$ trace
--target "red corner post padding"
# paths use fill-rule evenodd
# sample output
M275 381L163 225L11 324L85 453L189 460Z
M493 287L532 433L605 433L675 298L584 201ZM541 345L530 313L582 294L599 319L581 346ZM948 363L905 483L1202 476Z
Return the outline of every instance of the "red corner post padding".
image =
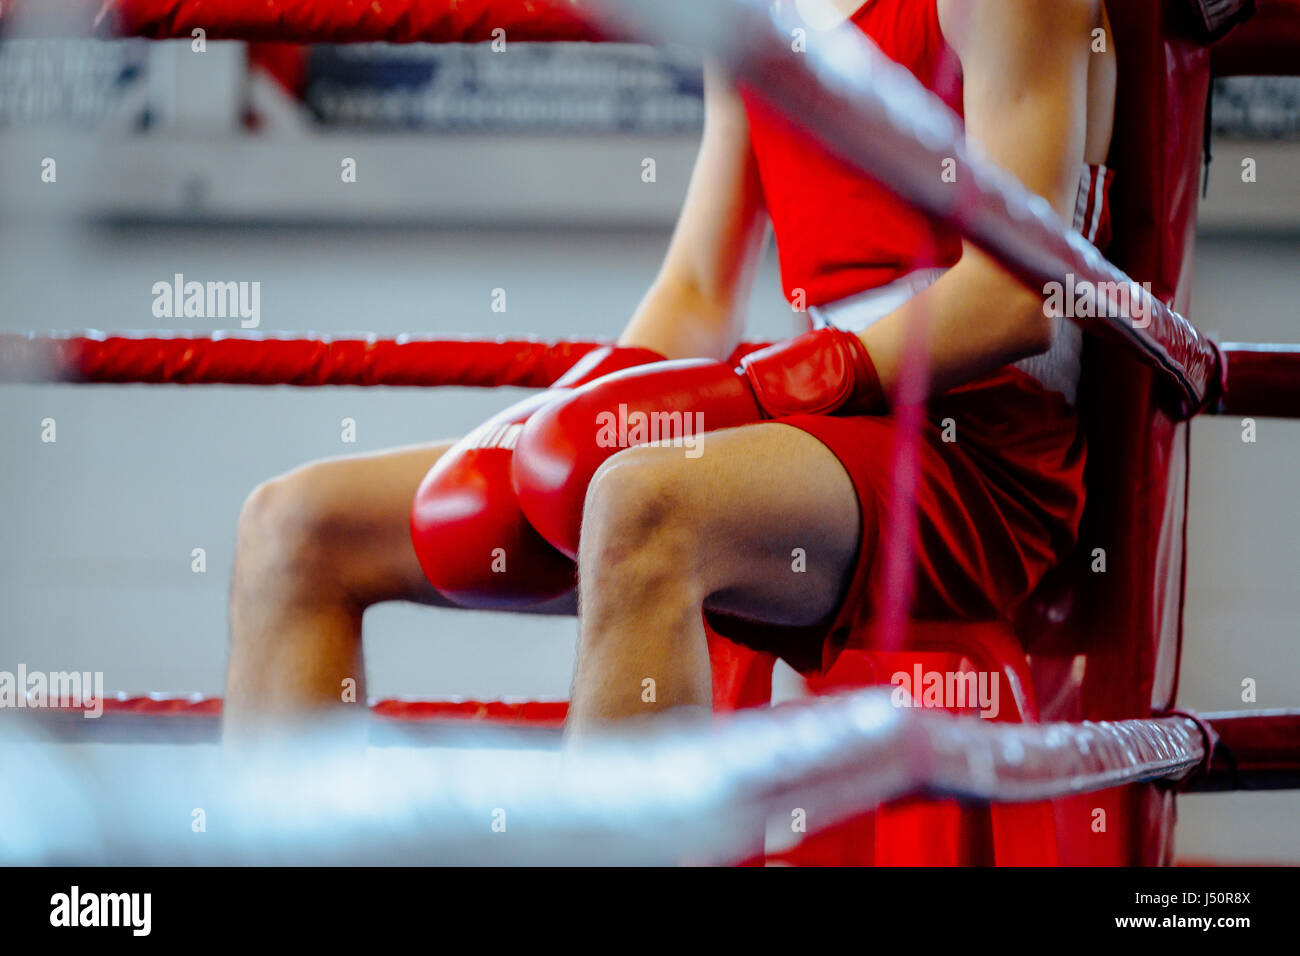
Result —
M914 798L886 806L805 838L796 846L774 857L781 862L797 865L962 866L1012 865L1047 866L1058 864L1055 813L1051 801L990 805L963 805L956 801ZM1014 723L1037 720L1037 706L1024 653L1008 627L1000 622L914 622L910 626L906 649L892 652L846 649L828 674L809 683L818 694L843 687L898 684L917 675L982 674L996 683L996 712L984 714L987 719Z
M1044 582L1020 613L1016 627L1034 663L1036 691L1044 719L1113 719L1144 716L1171 708L1176 692L1181 640L1188 468L1187 426L1165 413L1155 377L1126 351L1091 338L1086 342L1079 405L1088 435L1088 500L1075 555ZM1136 3L1108 1L1119 65L1119 87L1115 133L1109 165L1116 169L1112 200L1114 262L1180 312L1188 310L1204 116L1209 86L1209 51L1195 37L1177 32L1187 0ZM1172 862L1173 797L1154 784L1057 801L1061 863L1150 865Z

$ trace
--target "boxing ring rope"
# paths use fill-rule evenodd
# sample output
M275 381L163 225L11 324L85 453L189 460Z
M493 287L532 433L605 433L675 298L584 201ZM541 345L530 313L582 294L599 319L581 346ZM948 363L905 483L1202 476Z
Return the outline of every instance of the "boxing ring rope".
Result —
M535 339L485 341L409 335L393 336L323 337L225 333L202 336L156 332L132 333L72 332L59 334L0 333L0 382L25 382L276 385L315 386L513 386L539 388L549 385L598 344L591 342L546 342Z
M600 343L574 340L548 341L534 338L485 340L404 334L388 338L372 334L324 336L223 332L206 335L164 331L130 332L75 331L54 333L0 333L0 383L148 384L290 386L547 387ZM741 343L730 357L734 362L766 343Z
M1018 725L897 708L886 690L872 689L775 709L736 713L707 727L672 725L607 735L561 751L517 744L507 730L473 735L474 748L423 751L396 773L359 773L356 754L323 734L248 775L214 760L183 779L154 767L129 775L101 752L60 759L31 724L3 726L8 751L27 769L0 782L0 816L18 823L0 836L2 862L243 863L414 862L463 863L726 862L751 855L755 828L796 806L815 805L817 830L887 801L909 795L954 796L983 801L1032 801L1158 779L1180 781L1215 759L1212 726L1185 715L1098 723ZM637 27L589 27L586 7L576 3L353 4L350 0L270 0L257 4L228 0L108 0L96 23L145 36L186 36L198 26L215 38L413 42L488 39L499 25L514 39L584 39L635 34L685 46L719 61L764 100L799 120L824 146L979 246L1034 289L1072 274L1076 283L1135 294L1141 322L1116 314L1079 323L1092 333L1119 339L1170 385L1184 416L1199 410L1225 373L1219 350L1184 318L1151 296L1061 223L1046 202L967 150L954 116L855 29L829 30L797 56L788 47L792 23L742 0L657 0L653 5L614 4ZM470 343L412 337L323 340L221 335L203 338L93 334L0 338L0 380L281 384L548 384L592 345L588 343ZM198 805L224 823L201 837L168 818ZM1268 724L1293 746L1296 715L1286 712ZM936 172L949 157L958 163L958 183L943 183ZM492 832L491 817L504 807L512 818L508 834Z
M248 773L223 762L221 756L183 776L150 767L124 774L119 758L91 750L76 760L58 759L38 736L9 733L5 749L24 771L0 782L0 816L11 823L0 837L0 863L57 863L74 853L78 861L137 865L219 863L658 864L735 862L750 855L767 819L812 806L818 830L885 801L919 793L1011 802L1036 800L1191 773L1207 757L1204 731L1189 717L1072 724L1010 725L897 708L887 690L871 689L765 711L741 711L705 730L685 724L611 734L563 750L487 747L479 734L470 748L415 751L396 768L364 773L355 752L322 726L315 738L296 740ZM220 825L197 837L187 823L196 806ZM494 832L492 820L503 812L509 821L505 833ZM500 747L511 746L510 734L500 732Z
M371 334L320 336L239 332L191 333L175 331L113 332L81 331L0 333L0 383L243 385L270 386L547 387L600 343L574 340L548 341L534 338L482 340L409 334L387 337ZM1206 414L1300 418L1300 345L1225 342L1219 346L1226 368L1224 394L1219 404L1205 409ZM766 343L741 343L729 359L735 361Z
M355 0L130 0L9 0L0 11L0 24L14 23L25 33L37 35L66 32L108 38L189 39L198 30L209 40L239 40L296 43L415 43L419 42L474 43L504 38L512 42L583 41L613 39L597 30L583 10L588 4L571 0L458 0L428 3L421 0L362 2Z
M371 716L401 722L418 722L438 720L496 721L510 723L525 723L537 726L560 726L567 712L567 701L518 699L484 700L457 698L434 700L398 698L385 698L369 702ZM223 703L221 698L194 694L133 694L117 693L102 700L102 714L109 717L178 718L182 721L193 718L214 720L220 717ZM45 719L46 714L54 721L73 717L82 718L92 709L84 704L80 706L34 708L31 712L35 719ZM155 722L165 727L166 721Z
M218 744L221 740L222 698L194 694L163 694L131 695L122 693L107 695L95 705L40 706L29 700L18 710L46 741L64 743L136 744ZM512 727L521 740L533 744L557 742L568 708L568 701L521 699L483 700L456 698L434 700L390 698L370 701L366 733L370 746L405 746L439 744L463 734L465 726Z
M464 0L428 3L417 0L361 2L354 0L262 0L253 4L244 0L95 0L94 29L102 35L127 35L161 39L190 36L193 30L204 29L210 39L235 39L301 43L412 42L469 43L488 41L503 36L512 42L587 41L610 38L594 26L584 11L590 4L571 0Z
M120 693L103 698L93 724L83 723L95 709L88 705L31 708L25 715L47 739L63 742L105 741L115 743L219 743L223 699L196 694L180 695L159 694L131 695ZM1177 789L1186 792L1300 787L1300 711L1272 710L1199 714L1195 716L1212 746L1199 771L1180 778ZM560 729L568 711L568 701L513 699L498 700L389 698L370 701L369 741L373 745L416 746L454 740L468 723L549 732ZM427 734L413 733L417 728L430 728ZM498 735L487 739L498 742L503 739ZM1122 721L1108 726L1125 727Z

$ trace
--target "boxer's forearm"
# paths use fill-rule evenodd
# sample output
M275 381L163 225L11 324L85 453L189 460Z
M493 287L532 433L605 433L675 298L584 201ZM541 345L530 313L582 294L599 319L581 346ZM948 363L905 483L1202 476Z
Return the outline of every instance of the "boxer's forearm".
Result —
M1042 297L1020 285L978 251L968 248L959 262L928 289L863 332L861 337L875 364L883 388L891 395L896 394L906 351L921 328L924 336L916 345L921 349L929 380L927 394L935 395L1017 360L1045 350L1050 344L1054 324L1044 311Z
M749 129L743 104L726 79L710 68L705 71L705 123L701 144L679 218L658 276L619 340L623 344L652 348L672 358L700 357L721 359L731 353L743 330L745 309L761 255L767 228L760 178L749 139Z
M1099 23L1099 0L943 0L938 7L946 39L958 53L963 70L963 102L966 133L989 159L1017 177L1030 190L1045 198L1067 222L1072 212L1087 129L1088 70L1093 28ZM862 336L886 391L896 391L909 337L907 312L925 316L927 333L923 346L930 374L929 394L936 394L1017 360L1049 347L1054 324L1043 311L1042 296L1025 289L985 255L967 244L957 265L909 305L872 326Z

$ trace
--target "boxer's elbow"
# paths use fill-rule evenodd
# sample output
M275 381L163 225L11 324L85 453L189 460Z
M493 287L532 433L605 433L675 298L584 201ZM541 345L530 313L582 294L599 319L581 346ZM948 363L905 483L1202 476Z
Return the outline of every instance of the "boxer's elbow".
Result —
M661 277L652 287L619 342L654 348L668 358L723 358L734 348L743 325L743 313L729 297L704 288L695 282L676 277Z
M960 261L941 282L948 280L944 299L940 301L940 307L949 306L960 312L963 322L973 321L982 346L1000 361L1011 362L1045 351L1053 344L1054 324L1041 293L1024 285L978 249L967 247Z
M1028 289L1019 288L1011 298L1006 314L1006 321L1003 331L1004 345L1013 360L1027 357L1047 351L1052 346L1055 330L1055 323L1041 297Z
M745 324L745 299L732 288L718 288L692 282L679 300L683 338L687 343L687 357L713 358L719 360L726 358L738 343Z

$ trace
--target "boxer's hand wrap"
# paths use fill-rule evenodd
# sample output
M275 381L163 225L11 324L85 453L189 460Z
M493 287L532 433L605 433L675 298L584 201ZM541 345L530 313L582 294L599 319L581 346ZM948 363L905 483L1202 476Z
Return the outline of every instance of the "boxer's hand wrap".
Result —
M888 400L867 350L857 335L834 327L824 327L750 354L741 361L739 371L746 377L766 418L777 418L797 414L881 414L888 410Z

